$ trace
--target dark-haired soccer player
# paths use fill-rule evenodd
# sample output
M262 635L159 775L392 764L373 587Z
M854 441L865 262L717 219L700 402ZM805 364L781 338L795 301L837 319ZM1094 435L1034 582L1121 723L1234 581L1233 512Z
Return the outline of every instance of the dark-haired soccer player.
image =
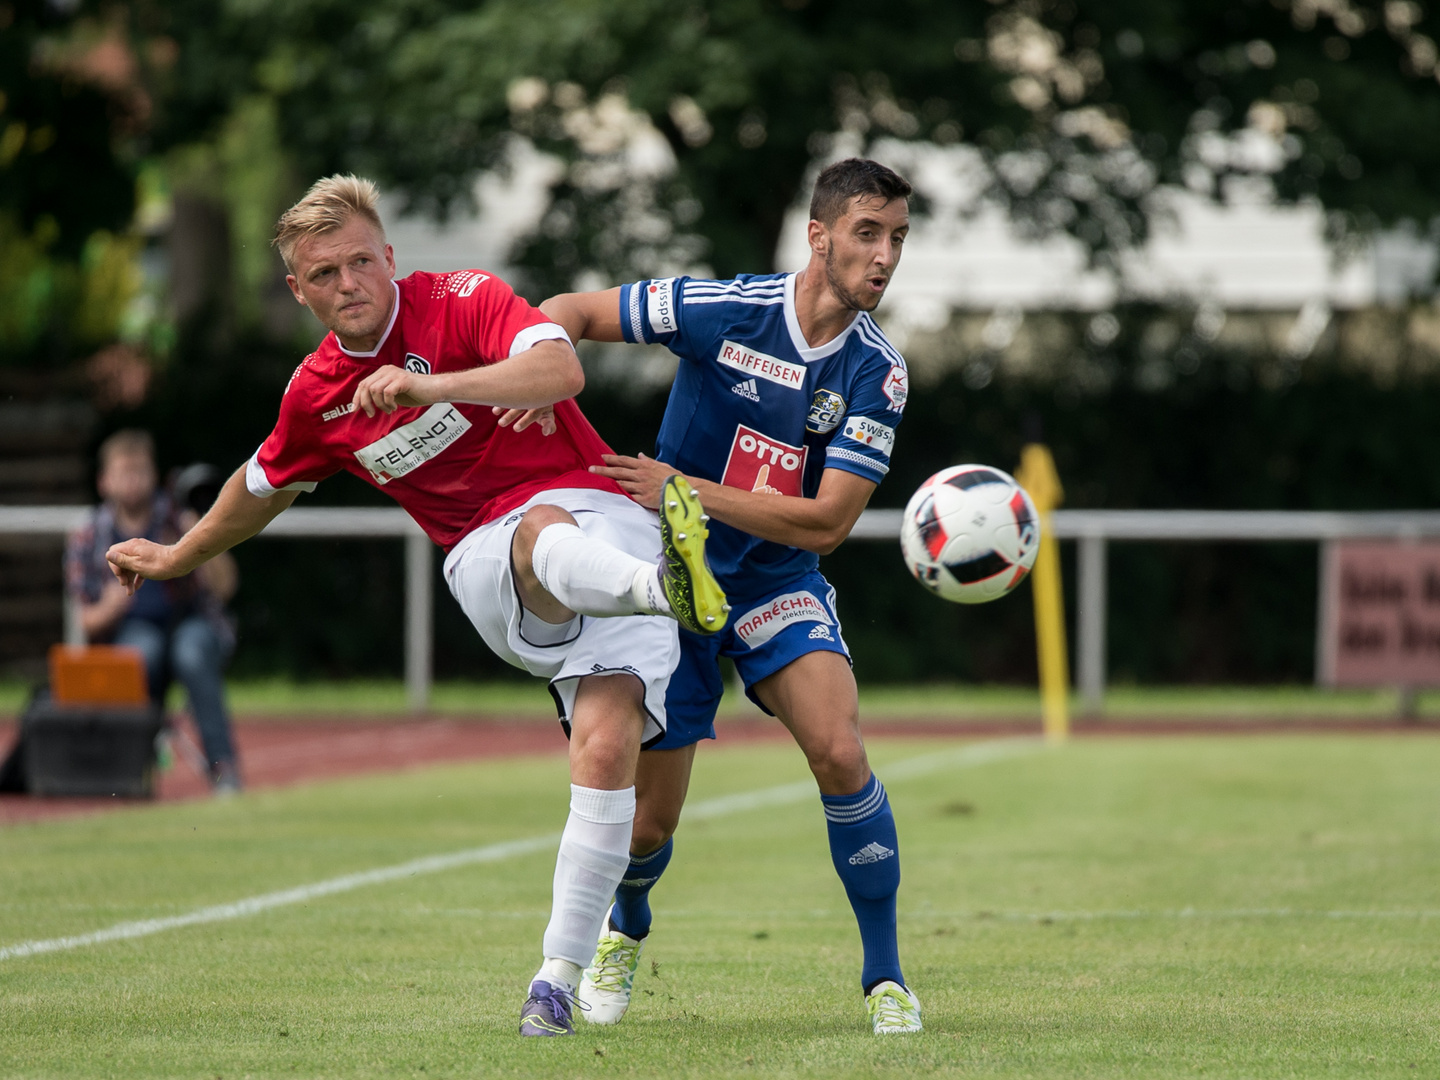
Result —
M556 296L541 306L574 339L662 343L682 358L658 437L657 458L609 456L597 473L613 478L642 505L664 507L663 481L678 469L696 486L713 518L708 556L735 609L727 629L710 637L681 632L681 659L666 699L671 723L665 738L641 753L632 857L579 995L591 1023L616 1023L628 1006L634 972L652 919L647 894L667 866L698 740L714 737L713 720L722 691L719 656L732 658L751 698L787 725L809 762L821 793L833 861L858 920L864 955L861 980L874 1032L920 1031L920 1006L901 974L896 935L896 895L900 879L897 835L886 793L868 764L859 728L857 693L830 586L817 570L818 558L844 541L886 471L908 387L905 363L871 318L898 263L908 227L909 183L873 160L851 159L827 167L817 179L810 209L808 265L795 275L740 276L727 282L681 278L642 281L607 291Z
M319 181L278 222L275 242L289 271L289 287L331 332L291 376L275 428L246 466L231 476L210 512L173 546L135 539L112 546L106 556L132 593L140 580L176 578L257 532L318 482L344 469L387 493L448 553L443 569L453 594L490 648L508 662L548 679L570 739L571 801L555 870L552 915L543 940L544 959L522 1011L521 1035L570 1035L573 996L629 857L638 749L666 732L665 691L679 654L674 618L703 633L725 623L724 596L704 566L705 519L692 485L667 477L665 509L658 519L626 496L614 481L591 471L610 451L570 399L584 380L567 334L489 272L415 273L398 282L370 181L339 175ZM554 405L537 424L527 410Z

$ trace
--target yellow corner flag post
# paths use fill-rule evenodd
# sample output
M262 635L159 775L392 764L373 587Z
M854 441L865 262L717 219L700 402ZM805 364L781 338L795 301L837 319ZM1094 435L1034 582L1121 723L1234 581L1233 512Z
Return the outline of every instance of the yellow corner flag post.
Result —
M1039 514L1041 539L1032 577L1044 733L1050 742L1063 741L1069 734L1068 694L1069 679L1062 590L1057 541L1052 528L1052 511L1063 502L1063 491L1051 452L1044 444L1030 443L1023 448L1016 479L1029 494Z

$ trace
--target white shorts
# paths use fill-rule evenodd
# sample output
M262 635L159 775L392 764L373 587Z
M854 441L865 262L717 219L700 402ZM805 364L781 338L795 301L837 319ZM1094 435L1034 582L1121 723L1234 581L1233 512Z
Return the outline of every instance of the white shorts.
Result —
M452 593L489 648L508 663L548 680L562 723L568 735L579 678L587 675L629 672L642 681L647 719L641 742L646 746L663 738L666 728L665 696L679 657L678 627L672 619L656 616L638 615L604 618L579 615L563 626L545 623L523 608L512 573L511 550L515 531L526 510L535 505L553 505L569 511L585 534L646 561L658 563L662 546L657 516L624 496L602 490L565 488L541 492L514 511L471 532L448 554L443 570Z

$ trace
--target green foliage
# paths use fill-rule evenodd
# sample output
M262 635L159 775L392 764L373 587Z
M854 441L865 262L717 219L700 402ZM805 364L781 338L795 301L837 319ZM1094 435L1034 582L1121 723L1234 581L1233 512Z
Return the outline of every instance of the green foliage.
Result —
M1440 173L1440 149L1422 136L1440 122L1433 17L1409 1L1350 4L1241 0L1162 4L1089 0L1005 0L987 5L901 0L878 7L864 0L487 0L251 0L239 5L196 0L60 10L37 0L7 5L0 82L0 207L28 244L46 219L55 221L52 258L74 261L96 229L120 230L134 208L133 173L142 161L166 161L181 172L198 146L214 167L202 190L228 213L238 326L265 326L264 293L275 264L263 247L274 215L310 178L340 169L369 173L405 195L411 208L440 217L468 204L479 172L507 167L514 139L522 136L561 161L548 214L515 253L536 293L572 285L589 270L606 279L703 262L720 274L768 269L784 215L802 195L811 163L837 152L876 151L902 157L906 141L968 146L965 182L974 197L1000 203L1025 230L1073 234L1102 262L1148 235L1156 183L1182 184L1224 199L1233 179L1258 178L1285 199L1319 198L1337 240L1380 223L1429 222L1440 205L1429 177ZM126 54L129 82L95 74L100 45Z
M133 208L132 182L116 146L111 99L64 63L59 44L80 22L71 5L56 5L40 0L11 0L0 7L0 209L14 217L14 226L22 236L49 233L44 242L60 260L75 261L94 231L124 227Z
M0 963L8 1071L21 1076L635 1076L1271 1077L1432 1075L1440 1066L1433 919L1440 874L1433 800L1440 745L1423 737L1101 739L931 776L905 777L899 763L948 751L953 742L873 739L870 755L887 786L904 844L899 937L906 976L924 1002L927 1032L917 1038L876 1038L867 1031L858 991L859 947L848 905L830 864L820 810L811 800L681 824L674 862L652 896L656 919L626 1021L561 1040L521 1042L514 1028L549 906L553 856L547 852L376 885L211 925ZM0 944L97 930L123 920L161 917L435 854L557 831L566 813L565 758L554 756L458 766L10 828L0 833ZM724 747L699 753L690 798L694 802L809 779L794 746Z
M77 259L67 259L55 251L60 229L52 217L42 217L28 236L21 232L12 216L0 212L0 363L28 362L43 354L64 359L112 341L125 328L125 319L144 283L138 264L139 238L98 229L88 237Z
M257 300L276 287L281 263L269 245L276 219L289 203L294 187L285 153L280 143L273 99L261 94L239 101L220 131L216 151L221 170L223 197L228 213L234 273L242 322L255 324L261 316Z
M1231 0L1166 4L1080 0L1003 0L983 7L926 0L810 2L806 0L492 0L478 7L458 0L254 2L234 7L193 0L168 6L155 27L181 43L155 128L160 145L191 140L256 92L273 96L279 129L303 176L344 168L373 173L406 192L412 206L442 216L467 199L478 171L504 165L509 140L519 133L570 164L555 187L553 212L519 255L544 286L587 270L635 272L700 252L718 274L767 269L784 214L800 194L810 162L838 148L863 149L883 139L965 142L980 154L976 194L999 201L1034 231L1068 230L1101 258L1145 238L1155 182L1181 183L1223 198L1231 176L1267 177L1283 199L1315 197L1334 212L1333 231L1435 216L1440 149L1421 137L1440 120L1433 17L1412 3L1317 4ZM628 150L619 106L630 108L668 146L674 169L638 164Z
M52 329L58 313L73 305L78 276L74 264L61 263L47 257L47 249L58 231L53 219L43 221L29 234L22 232L13 216L3 214L0 218L0 346L5 353L26 352L42 340Z
M272 331L265 323L267 298L284 291L284 265L270 245L276 219L299 194L288 150L280 142L275 99L262 91L236 100L211 131L192 133L192 140L173 147L157 159L156 172L163 178L165 207L177 196L195 199L213 209L223 222L223 240L213 253L226 264L207 268L212 278L210 298L192 317L233 322L242 337L266 333L282 342L286 336ZM185 236L177 242L205 242Z
M116 137L115 100L75 71L63 46L84 20L40 0L0 4L0 364L56 365L115 339L127 307L138 291L137 243L122 234L133 211L133 182Z

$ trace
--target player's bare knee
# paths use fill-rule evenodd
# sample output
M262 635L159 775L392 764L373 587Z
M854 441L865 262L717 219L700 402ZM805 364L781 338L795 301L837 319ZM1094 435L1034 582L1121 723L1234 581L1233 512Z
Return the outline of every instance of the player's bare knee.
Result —
M622 739L592 738L585 746L583 756L586 763L592 770L607 777L618 776L629 773L629 755Z
M591 732L588 737L580 738L572 731L570 750L571 782L580 786L616 790L634 786L634 758L638 751L638 738L628 738L621 732Z
M840 737L812 749L807 754L807 761L817 781L828 793L849 794L863 787L870 774L867 756L862 741L852 737Z
M533 554L540 532L550 525L562 523L576 524L573 516L561 508L549 505L539 505L528 510L517 527L511 546L511 559L515 583L522 605L545 622L562 624L575 616L573 612L548 592L534 569Z
M528 571L535 543L541 531L550 525L561 523L576 524L575 518L567 511L559 507L545 504L532 507L526 511L516 530L512 548L515 565Z
M670 794L657 798L652 791L639 796L632 833L632 853L641 855L650 853L662 846L677 830L683 802L683 794L678 799Z
M673 834L678 823L678 814L668 817L648 812L642 806L637 806L637 814L632 828L631 851L632 857L643 857L653 853L665 844Z

